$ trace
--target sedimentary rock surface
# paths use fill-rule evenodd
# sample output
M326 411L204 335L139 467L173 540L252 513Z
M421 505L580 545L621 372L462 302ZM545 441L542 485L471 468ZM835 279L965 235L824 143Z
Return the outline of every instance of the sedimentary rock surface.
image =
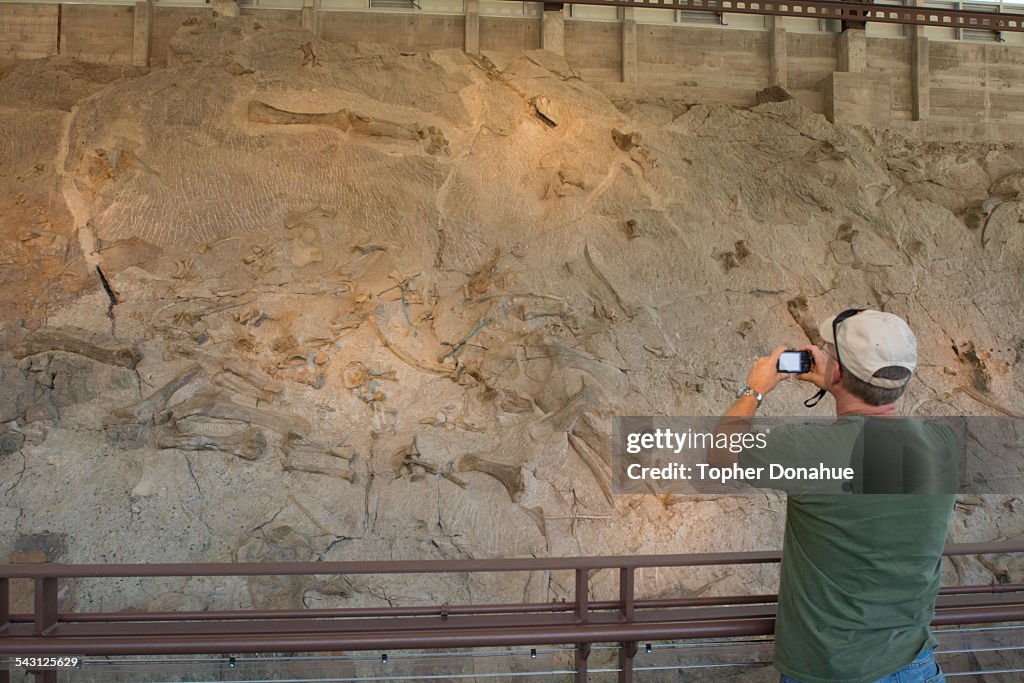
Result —
M878 307L904 315L918 333L922 362L902 407L909 414L1019 414L1024 411L1022 301L1024 149L909 139L882 131L838 128L791 100L739 109L687 101L685 91L662 94L591 86L551 53L470 56L454 50L407 55L379 45L334 46L287 27L243 16L184 25L172 43L174 67L145 73L50 61L14 64L0 70L0 461L0 557L27 551L69 562L345 560L654 553L779 548L785 498L765 491L738 497L613 496L606 435L611 415L710 415L726 408L753 358L776 345L812 342L817 321L849 306ZM186 581L79 583L65 597L83 609L276 607L557 600L573 593L571 575ZM772 591L772 568L711 568L640 573L637 591L650 596ZM960 501L951 537L960 541L1016 538L1024 529L1019 498L971 496ZM1021 566L997 560L947 562L946 581L1021 580ZM807 387L790 381L764 403L769 415L803 414ZM594 596L611 597L617 577L602 571L593 576Z

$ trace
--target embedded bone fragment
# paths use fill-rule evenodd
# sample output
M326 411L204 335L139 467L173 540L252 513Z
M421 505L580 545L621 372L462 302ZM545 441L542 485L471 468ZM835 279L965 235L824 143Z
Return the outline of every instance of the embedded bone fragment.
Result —
M822 339L815 323L811 318L808 312L809 306L809 302L805 296L801 295L787 302L787 309L794 320L801 328L804 332L811 344L819 346L823 343Z
M304 436L308 434L311 428L309 421L299 416L240 405L233 402L220 392L207 392L194 396L168 409L176 420L199 415L212 418L238 421L256 424L283 434L295 433Z
M107 426L144 423L153 421L155 414L163 409L166 404L175 393L201 374L202 368L198 365L193 365L166 383L145 399L133 405L124 407L113 412L105 421Z
M351 461L355 455L355 450L350 446L341 445L332 447L325 444L308 440L296 434L292 433L287 436L283 444L282 448L287 456L293 458L309 456L326 456Z
M422 459L418 444L415 439L412 443L396 452L394 457L402 459L397 464L396 473L403 472L410 475L411 481L417 481L423 478L423 472L442 476L462 488L466 488L466 482L451 472L451 463L441 467Z
M514 303L518 303L517 313L519 318L524 321L528 321L536 318L545 317L562 317L568 314L568 307L565 302L554 300L547 300L534 298L520 303L519 297L517 297Z
M517 501L521 496L524 490L524 484L522 476L521 467L501 464L482 459L471 454L465 454L460 459L458 465L458 471L462 472L473 471L486 474L498 480L504 486L513 502Z
M589 413L583 413L574 425L571 431L572 435L582 440L590 450L597 455L606 466L611 467L612 462L611 453L609 448L610 436L601 432L594 422L595 418Z
M614 500L612 496L610 481L610 474L604 470L598 458L582 439L571 433L568 436L568 440L574 451L579 455L593 475L597 483L609 504L614 507Z
M306 113L294 112L278 109L260 101L253 100L248 103L248 118L251 122L283 125L294 124L302 124L323 125L337 128L346 131L351 127L348 111L344 110L328 113Z
M59 351L81 355L106 364L133 369L142 358L141 352L133 345L122 343L110 336L72 327L64 328L43 328L36 331L11 351L14 358L20 359L33 355L50 351Z
M623 313L631 317L632 313L623 300L618 290L613 285L604 272L605 266L603 254L599 250L588 243L584 247L584 254L587 264L595 275L613 296L616 303Z
M597 396L585 385L581 390L567 401L558 409L550 413L540 420L529 425L528 430L530 435L534 440L542 442L549 442L572 429L581 414L585 411L595 409L597 402Z
M636 131L628 132L624 132L617 129L612 129L612 136L615 143L618 148L624 151L628 151L639 145L642 138L642 134Z
M276 108L260 101L254 100L248 104L248 118L250 122L283 125L301 124L326 126L364 136L389 138L404 141L428 140L426 150L429 154L448 153L448 142L442 131L434 126L422 127L414 123L401 123L379 119L344 109L335 112L319 113L293 112Z
M179 432L176 428L164 427L157 436L157 446L162 449L172 449L196 451L214 450L230 454L248 460L256 460L262 455L266 448L266 439L261 431L250 427L232 434L217 436L201 434Z
M556 358L562 369L571 368L588 374L596 380L597 385L609 395L617 397L624 397L629 392L629 381L625 374L618 368L591 357L583 352L563 345L556 344L550 346L549 351L552 357Z
M411 367L428 373L445 376L449 376L453 373L451 369L432 365L427 362L421 361L413 357L408 353L398 347L384 334L383 330L387 329L387 319L382 301L377 303L375 316L370 319L375 333L382 344L398 358Z
M283 384L274 381L271 377L260 372L244 369L233 363L229 363L224 366L223 370L212 378L213 383L240 394L250 394L258 400L266 402L273 401L283 390Z
M286 471L307 473L334 477L346 480L350 483L354 481L355 475L353 470L345 468L322 465L306 461L302 461L285 457L282 461L282 468Z

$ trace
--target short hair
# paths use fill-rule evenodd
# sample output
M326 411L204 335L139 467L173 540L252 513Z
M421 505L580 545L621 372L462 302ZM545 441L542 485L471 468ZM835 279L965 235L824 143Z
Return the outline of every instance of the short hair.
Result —
M878 370L872 375L876 378L903 381L903 385L896 388L887 388L875 386L860 379L844 368L841 377L841 385L853 395L869 405L880 406L894 403L904 394L912 374L909 369L899 366L886 366ZM826 343L827 350L834 359L835 355L834 344Z

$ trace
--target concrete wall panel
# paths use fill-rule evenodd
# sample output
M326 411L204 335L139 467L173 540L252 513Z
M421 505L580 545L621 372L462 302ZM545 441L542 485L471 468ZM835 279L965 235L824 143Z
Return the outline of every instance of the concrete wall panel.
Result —
M622 25L616 22L565 21L565 57L568 63L576 69L587 79L613 82L621 80L622 58Z
M402 50L421 51L443 48L463 48L465 16L356 12L320 12L320 38L334 42L371 42L388 43Z
M301 10L282 9L267 9L247 7L240 7L240 15L250 15L270 21L280 21L292 25L301 26L302 20L302 14Z
M814 111L824 114L825 104L821 83L837 68L837 34L827 33L792 33L787 30L788 82L788 89L800 102Z
M491 50L499 52L514 53L540 48L541 40L541 19L518 18L512 19L480 16L480 50Z
M894 119L911 119L913 110L913 96L911 86L912 41L908 38L879 38L867 37L867 72L888 75L892 86L891 103Z
M642 84L686 86L687 95L698 101L706 103L720 103L748 106L756 103L755 92L769 85L769 37L767 32L763 32L653 25L637 25L637 62L638 82Z
M81 5L69 4L62 6L61 35L61 54L80 61L93 62L131 63L133 46L134 26L134 5Z
M57 47L58 17L58 6L37 4L12 4L0 3L0 58L13 59L37 59L56 53Z
M985 120L1022 120L1022 104L1024 97L1024 52L1018 48L992 44L935 42L929 41L931 115L933 118L960 119L967 117Z
M151 41L151 58L150 62L152 66L165 66L167 62L170 40L177 31L185 22L195 18L207 17L211 15L211 9L207 7L167 7L155 6L154 11L153 25Z

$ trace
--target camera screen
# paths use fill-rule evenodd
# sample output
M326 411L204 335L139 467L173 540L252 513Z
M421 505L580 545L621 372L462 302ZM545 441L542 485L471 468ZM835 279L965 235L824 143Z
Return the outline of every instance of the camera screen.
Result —
M801 353L797 351L792 352L784 352L780 355L778 363L778 370L782 372L793 372L797 373L801 372Z

